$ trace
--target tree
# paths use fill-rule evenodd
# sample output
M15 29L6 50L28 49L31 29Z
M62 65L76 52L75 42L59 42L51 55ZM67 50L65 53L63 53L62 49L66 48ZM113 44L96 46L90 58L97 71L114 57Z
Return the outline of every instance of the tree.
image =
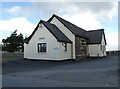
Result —
M18 36L18 45L17 50L23 52L24 50L24 39L22 34L21 32Z
M12 52L19 51L23 52L23 47L24 49L23 43L24 45L24 39L22 34L21 32L18 36L17 34L17 30L16 30L9 36L11 37L7 37L7 38L2 40L3 44L2 49L3 51Z

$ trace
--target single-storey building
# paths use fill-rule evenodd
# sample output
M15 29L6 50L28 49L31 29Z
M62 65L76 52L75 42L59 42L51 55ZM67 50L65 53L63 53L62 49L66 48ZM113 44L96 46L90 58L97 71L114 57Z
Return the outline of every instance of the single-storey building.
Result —
M24 48L24 58L31 59L48 60L57 60L74 59L80 59L83 57L88 57L86 56L93 57L101 57L106 56L106 40L105 36L104 29L93 30L87 31L73 24L54 14L53 15L48 21L46 21L40 20L40 21L33 32L32 33L29 37L25 39Z

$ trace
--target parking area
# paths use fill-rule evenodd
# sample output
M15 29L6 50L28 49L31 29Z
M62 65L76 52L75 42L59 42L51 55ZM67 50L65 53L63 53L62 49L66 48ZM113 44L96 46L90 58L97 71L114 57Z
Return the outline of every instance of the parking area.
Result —
M11 87L9 86L15 87L13 86L22 87L26 87L24 86L31 87L117 87L118 85L118 56L106 56L108 57L100 58L91 58L85 59L81 61L82 60L73 61L75 60L57 61L45 61L31 60L21 59L7 62L2 64L3 83L4 88L5 87Z

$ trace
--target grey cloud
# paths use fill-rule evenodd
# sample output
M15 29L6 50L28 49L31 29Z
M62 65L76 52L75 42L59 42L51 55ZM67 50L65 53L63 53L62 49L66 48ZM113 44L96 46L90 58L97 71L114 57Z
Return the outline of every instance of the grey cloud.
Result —
M113 7L113 3L111 2L83 2L79 3L75 3L75 5L79 7L80 10L84 11L85 9L85 11L88 10L92 11L96 13L98 13L102 11L108 11L112 9Z
M34 16L38 15L42 16L44 20L46 17L46 19L50 17L52 14L63 15L67 14L68 15L73 15L78 13L82 13L88 11L92 12L93 13L98 15L98 17L101 12L102 12L106 14L108 14L108 12L112 10L113 6L113 3L111 2L32 2L32 6L30 6L30 7L26 5L26 7L22 7L22 10L17 13L17 15L27 16L31 17L30 16L36 15Z
M69 8L68 7L71 5L66 3L62 3L62 2L58 3L57 2L45 2L45 3L44 2L33 3L33 5L34 7L38 12L37 13L42 14L43 16L48 17L48 16L51 16L54 12L55 14L59 14L59 15L64 14L64 13L69 12ZM67 8L67 9L66 8ZM69 13L68 14L69 14Z
M36 2L38 3L33 3L34 9L36 9L38 13L43 15L43 16L47 17L53 14L54 13L61 15L64 14L69 14L69 15L78 13L79 12L91 11L92 12L96 14L100 14L99 13L104 11L106 13L109 11L111 11L113 7L113 3L111 2Z

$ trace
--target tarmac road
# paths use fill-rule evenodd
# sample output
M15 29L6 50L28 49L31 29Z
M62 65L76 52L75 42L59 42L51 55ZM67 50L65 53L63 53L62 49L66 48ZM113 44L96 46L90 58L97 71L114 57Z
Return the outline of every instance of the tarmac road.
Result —
M4 63L2 69L3 69L2 86L5 87L117 87L118 85L118 56L106 56L108 57L100 58L92 58L86 59L83 61L77 61L69 60L57 62L58 61L39 61L20 59L22 60L13 61L6 63Z

